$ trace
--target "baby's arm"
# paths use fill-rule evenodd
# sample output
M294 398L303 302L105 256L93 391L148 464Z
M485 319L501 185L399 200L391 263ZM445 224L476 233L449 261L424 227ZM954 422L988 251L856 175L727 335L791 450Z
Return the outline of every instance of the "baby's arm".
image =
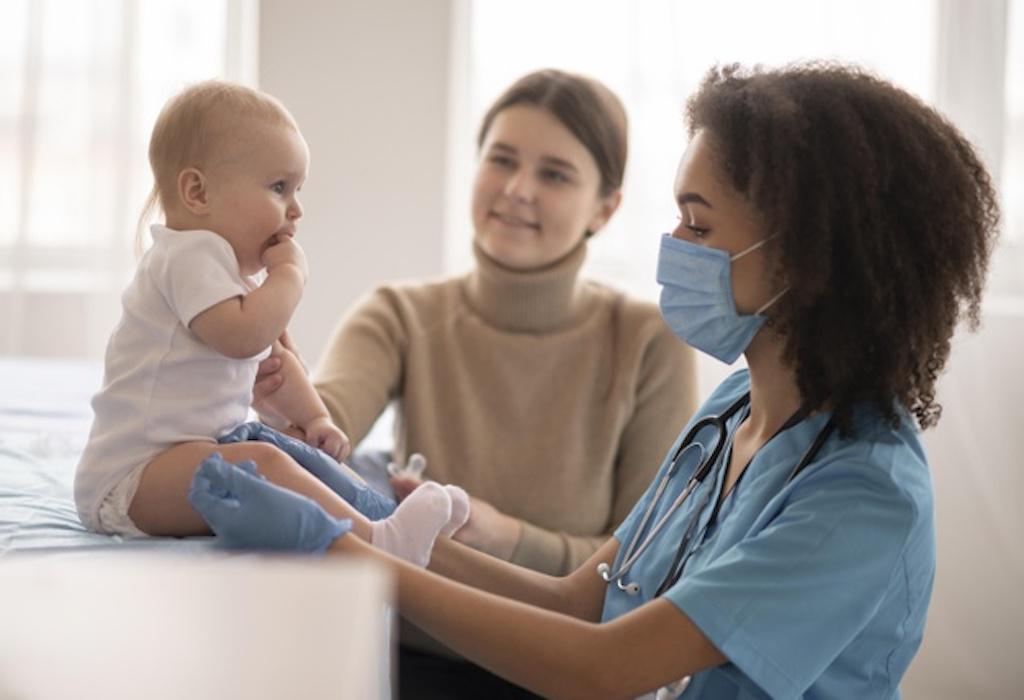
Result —
M198 314L188 326L202 342L228 357L239 359L257 355L276 341L284 331L301 297L307 274L306 258L297 243L288 237L264 251L263 260L267 270L267 278L260 287L245 295L225 300Z
M276 341L271 354L281 360L280 375L283 381L280 387L261 401L272 413L301 428L305 434L305 441L312 446L320 448L337 459L342 459L349 453L350 445L347 436L333 424L326 407L314 389L299 359L282 345L280 341Z

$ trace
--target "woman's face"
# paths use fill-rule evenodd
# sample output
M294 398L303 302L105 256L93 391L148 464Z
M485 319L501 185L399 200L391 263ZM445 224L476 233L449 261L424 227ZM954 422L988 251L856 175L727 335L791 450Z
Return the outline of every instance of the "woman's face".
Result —
M620 194L616 192L606 197L599 196L600 177L595 159L566 127L547 111L531 106L518 105L501 110L494 119L482 145L473 189L472 212L476 240L487 255L504 266L516 269L531 269L545 266L563 257L579 243L587 230L595 232L605 224L618 205Z
M679 162L674 188L675 197L679 211L679 221L672 233L673 237L725 251L732 257L765 238L767 234L760 225L760 218L753 205L730 185L714 160L714 153L705 132L699 131L694 136ZM779 291L774 289L771 274L771 240L731 264L732 290L738 313L742 315L752 314Z

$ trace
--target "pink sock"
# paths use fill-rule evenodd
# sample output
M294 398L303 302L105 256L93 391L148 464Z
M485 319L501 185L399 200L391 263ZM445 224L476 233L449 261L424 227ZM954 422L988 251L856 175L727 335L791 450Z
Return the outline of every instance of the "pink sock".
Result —
M434 542L437 536L452 518L452 500L445 488L433 482L427 482L417 488L399 504L394 513L388 518L371 523L371 543L380 549L418 566L425 567L429 562Z
M451 516L448 522L441 528L440 532L441 536L450 537L466 523L470 514L470 504L468 495L464 490L457 486L450 484L443 486L451 500Z

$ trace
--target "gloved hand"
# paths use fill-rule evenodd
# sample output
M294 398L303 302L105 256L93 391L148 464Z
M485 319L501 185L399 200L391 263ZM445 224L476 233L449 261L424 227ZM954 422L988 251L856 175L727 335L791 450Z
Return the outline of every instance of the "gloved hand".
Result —
M341 465L324 452L307 444L283 434L259 422L248 422L240 425L218 440L221 444L248 441L258 441L270 443L282 450L372 522L392 515L396 507L395 501L374 490L361 481L357 475Z
M352 520L340 520L332 517L311 499L272 484L257 473L255 464L249 459L236 465L224 460L219 453L213 453L202 461L194 474L188 496L189 501L226 547L242 549L323 553L333 541L352 529Z

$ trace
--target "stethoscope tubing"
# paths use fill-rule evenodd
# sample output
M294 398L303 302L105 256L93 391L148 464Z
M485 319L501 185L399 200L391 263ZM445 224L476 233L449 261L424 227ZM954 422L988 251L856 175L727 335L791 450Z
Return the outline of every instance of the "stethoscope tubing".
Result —
M622 581L625 575L635 562L647 549L670 518L662 517L655 525L653 530L637 548L636 544L639 536L653 512L653 508L648 510L642 523L627 549L627 556L615 574L609 573L608 567L599 565L598 570L604 580L609 583L615 581L620 589L625 591L633 590ZM678 496L670 507L666 515L670 516L679 508L700 481L693 477L689 481L682 493ZM660 494L670 475L666 474L659 486L658 494L653 502L655 506L659 500Z
M597 571L606 583L615 582L619 590L636 595L640 591L637 584L626 584L624 578L635 562L648 548L660 532L697 486L701 484L711 471L728 437L726 423L733 415L749 402L749 394L745 394L720 414L708 416L695 423L683 438L672 457L669 468L660 481L650 504L624 553L622 561L617 571L612 572L606 563L599 564ZM665 488L678 469L680 458L691 448L700 449L698 465L684 489L642 542L640 540L649 521L661 500ZM715 427L717 431L716 447L708 457L702 444L695 442L698 434L707 427Z
M738 399L721 414L705 417L692 426L673 455L669 468L660 481L651 502L623 555L620 566L613 572L607 563L598 564L597 570L602 579L607 583L615 582L617 588L631 595L637 595L640 591L639 583L625 583L625 577L639 557L646 551L658 534L690 495L708 476L716 463L729 437L726 423L733 415L749 403L750 397L748 392ZM677 470L679 460L693 446L701 451L697 467L684 489L642 542L640 540L669 482ZM786 484L792 482L812 461L835 428L834 420L830 417L801 459L786 479ZM708 457L703 445L694 441L701 430L712 426L717 429L716 447ZM660 595L668 587L678 579L682 572L679 562L688 559L681 550L656 595ZM689 524L683 539L681 549L687 549L697 519L693 518ZM706 505L706 501L697 510L698 517Z

